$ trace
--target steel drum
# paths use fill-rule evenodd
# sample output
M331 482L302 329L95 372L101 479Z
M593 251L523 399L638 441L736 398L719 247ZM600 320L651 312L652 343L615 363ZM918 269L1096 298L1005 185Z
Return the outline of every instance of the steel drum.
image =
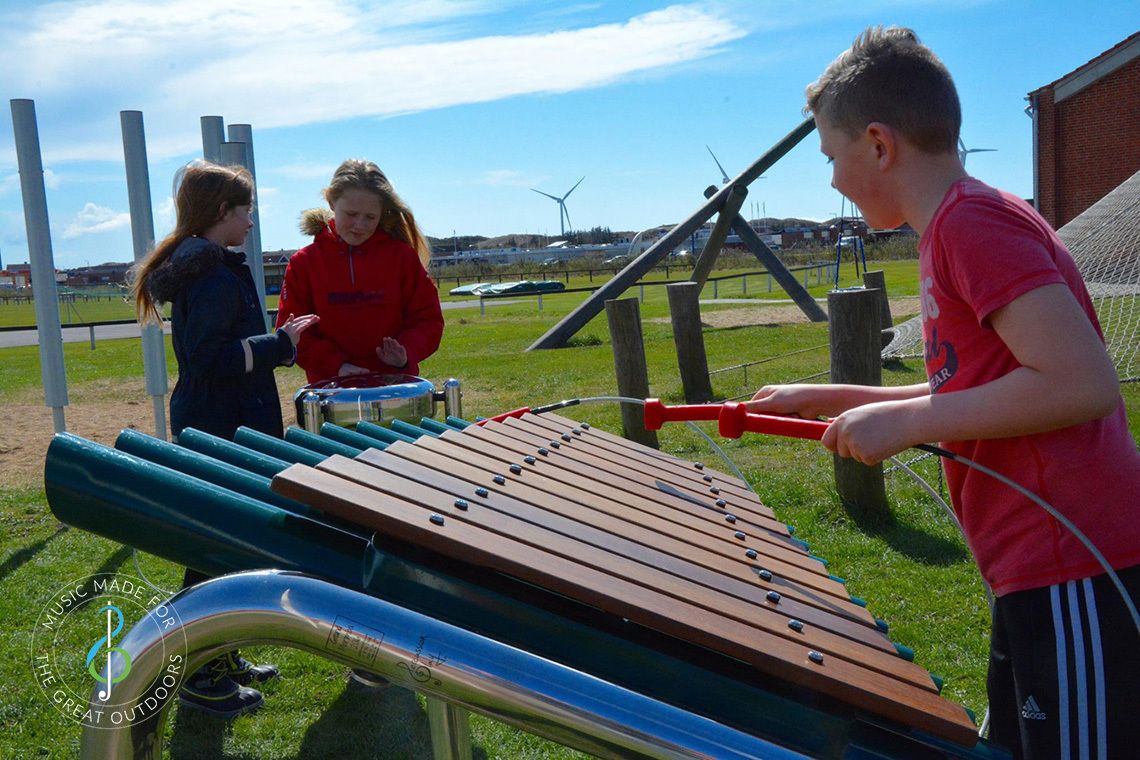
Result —
M459 381L453 378L447 380L442 389L436 389L430 380L414 375L402 374L370 373L326 379L303 387L293 395L298 425L308 431L319 434L321 423L328 422L351 429L361 420L387 426L397 419L415 425L424 417L434 417L437 402L444 401L446 414L461 417Z

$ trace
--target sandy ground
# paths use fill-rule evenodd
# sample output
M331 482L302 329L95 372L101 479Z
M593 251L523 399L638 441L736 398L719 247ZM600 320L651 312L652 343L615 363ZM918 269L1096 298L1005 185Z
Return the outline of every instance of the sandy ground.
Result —
M781 303L773 305L745 306L737 308L714 310L702 308L702 325L707 328L722 328L757 325L774 325L804 323L809 321L797 305L790 303ZM919 300L915 298L898 298L890 300L892 312L895 316L917 314L919 309ZM665 317L648 321L660 323L669 323L669 318ZM821 301L819 305L826 313L828 304Z
M137 388L112 387L95 382L69 388L69 405L63 408L67 432L112 447L120 431L128 427L152 435L156 432L153 406L140 377ZM54 432L52 410L44 405L42 393L36 387L15 403L4 404L5 424L0 425L0 470L5 487L42 487L45 454ZM296 419L291 396L297 389L278 382L283 418L287 426Z
M136 387L124 387L120 384L96 382L69 388L69 404L63 411L68 432L112 447L121 429L130 428L154 435L153 407L140 378ZM53 433L52 410L44 405L42 394L37 387L2 408L6 419L0 427L0 476L7 487L39 487L42 483L44 458ZM718 310L704 309L702 321L706 327L721 328L751 325L771 325L807 322L807 317L793 304L779 304L770 306L750 306ZM291 398L297 389L278 378L283 416L287 426L295 420ZM891 299L892 313L898 315L918 313L918 301L914 298Z

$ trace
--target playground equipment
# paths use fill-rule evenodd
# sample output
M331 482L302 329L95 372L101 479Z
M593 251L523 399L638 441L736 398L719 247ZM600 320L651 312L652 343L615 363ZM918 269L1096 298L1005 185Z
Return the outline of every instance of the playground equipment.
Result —
M720 251L720 245L730 228L764 265L778 283L812 321L826 321L828 317L739 213L739 208L747 194L747 187L815 129L814 119L808 118L739 175L719 188L712 186L706 190L707 201L695 212L665 234L530 346L528 350L560 347L602 310L606 301L615 299L705 224L715 214L719 214L712 235L694 266L694 279L701 280L700 272L706 277Z
M188 430L177 446L127 431L113 449L65 433L54 438L44 476L51 510L63 521L213 574L238 573L181 593L168 602L183 621L191 668L224 647L264 641L299 647L353 667L364 667L428 695L438 757L468 757L464 710L474 710L602 757L758 757L837 756L1001 758L1005 755L979 739L965 709L939 696L939 684L887 637L886 628L738 478L652 450L541 409L541 415L520 409L473 425L455 417L398 426L405 438L386 443L363 421L355 431L325 423L318 435L292 427L285 442L241 430L233 443ZM82 738L85 756L126 758L161 751L162 709L145 724L119 730L89 729ZM132 631L119 644L132 655L132 677L116 688L142 690L158 641Z

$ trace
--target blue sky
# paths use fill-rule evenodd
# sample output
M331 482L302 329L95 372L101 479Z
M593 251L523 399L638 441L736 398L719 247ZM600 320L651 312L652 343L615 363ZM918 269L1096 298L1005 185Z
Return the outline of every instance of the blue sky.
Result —
M721 178L704 145L709 145L733 176L800 123L804 87L868 24L908 24L942 57L955 77L963 105L966 146L997 149L970 156L966 167L977 177L1028 197L1032 186L1030 121L1023 112L1025 94L1062 76L1140 29L1140 7L1134 2L927 1L791 2L724 0L717 2L546 2L515 0L388 0L381 2L274 0L94 0L42 3L0 1L0 80L5 97L35 100L57 268L132 259L119 110L140 110L144 114L157 237L172 227L170 181L177 167L201 154L200 115L253 125L264 250L304 245L295 223L301 210L316 205L335 164L347 157L369 157L386 171L428 235L559 232L558 206L528 188L560 195L586 176L567 202L573 226L632 230L678 221L701 204L703 188ZM829 186L829 173L813 134L752 186L744 211L822 219L839 213L841 197ZM11 123L10 114L0 120L0 256L5 264L25 262L28 256Z

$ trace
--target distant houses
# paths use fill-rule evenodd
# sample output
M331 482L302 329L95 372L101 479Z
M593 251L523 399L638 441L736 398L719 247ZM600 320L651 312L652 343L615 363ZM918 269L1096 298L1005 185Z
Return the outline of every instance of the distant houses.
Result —
M467 263L479 263L492 265L562 263L571 259L593 257L602 261L623 260L641 254L672 229L672 225L663 225L635 235L631 232L614 233L610 243L573 243L568 240L547 240L524 236L508 236L492 239L477 238L480 242L465 249L441 244L432 252L431 267L438 268ZM754 220L749 223L764 243L774 251L834 245L839 234L862 236L868 233L865 223L857 217L844 217L818 222L800 219L770 219ZM57 283L70 287L125 286L132 263L108 262L56 272ZM297 249L279 249L262 253L267 295L279 294L289 259ZM32 286L30 264L15 264L0 273L0 291L11 291ZM709 222L670 253L676 256L701 252L713 228ZM744 249L743 241L734 233L728 236L724 244L725 249ZM500 242L546 242L534 248L520 245L495 245Z

